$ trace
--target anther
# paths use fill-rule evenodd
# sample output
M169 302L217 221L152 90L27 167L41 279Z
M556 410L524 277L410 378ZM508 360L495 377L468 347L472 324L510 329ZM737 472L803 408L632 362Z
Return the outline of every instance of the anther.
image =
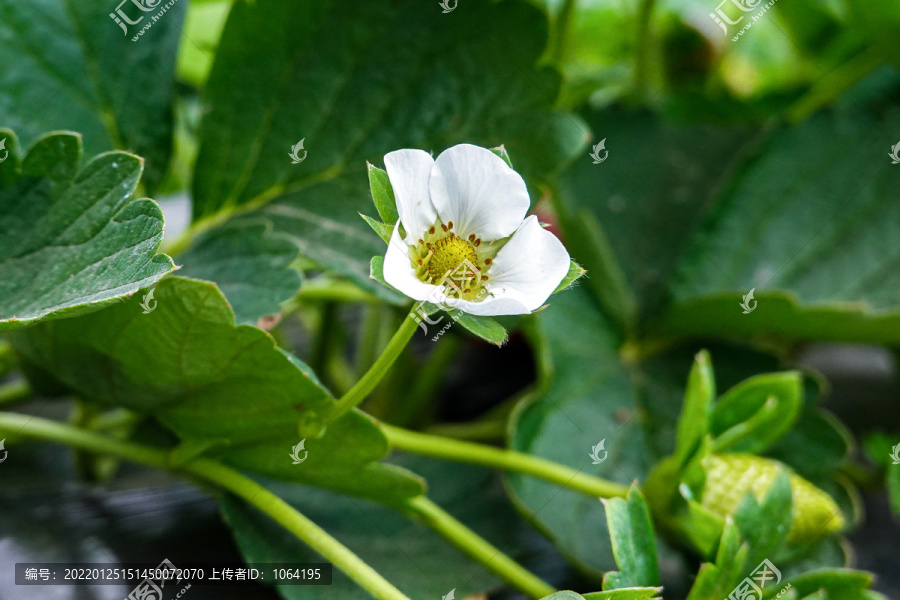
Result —
M435 227L433 226L432 225L429 229L429 234L434 234L435 232Z
M447 227L449 228L447 229L452 229L453 227L453 223L452 221L448 221Z
M441 223L441 227L444 232L446 232L448 231L448 227L446 225L442 224Z
M492 264L492 259L490 258L486 258L484 261L485 264L488 265Z
M476 236L473 232L473 234L470 234L469 239L470 242L474 242L475 238L476 240Z
M474 241L474 245L477 247L480 246L481 242L481 239L479 238Z
M419 238L418 243L421 245L425 245L425 244L424 240L420 239Z

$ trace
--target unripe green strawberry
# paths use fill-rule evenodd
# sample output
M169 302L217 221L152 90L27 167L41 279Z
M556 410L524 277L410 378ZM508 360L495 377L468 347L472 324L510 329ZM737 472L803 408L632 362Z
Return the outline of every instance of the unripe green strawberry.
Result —
M707 470L707 478L702 497L702 506L723 517L735 513L742 498L750 491L760 502L774 482L779 470L786 468L781 463L754 455L733 453L729 454L710 455L703 461ZM828 494L800 476L789 471L789 479L792 491L793 521L788 538L789 545L813 540L840 531L845 524L845 520L837 504Z

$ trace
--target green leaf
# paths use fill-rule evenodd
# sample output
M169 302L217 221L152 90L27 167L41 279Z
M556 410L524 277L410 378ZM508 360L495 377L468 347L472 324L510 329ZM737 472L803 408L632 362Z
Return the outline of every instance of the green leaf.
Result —
M40 138L21 161L17 141L11 131L0 130L10 156L0 165L0 331L23 327L43 319L69 317L90 312L132 295L140 289L151 285L174 268L168 256L156 254L163 237L163 215L157 204L150 199L136 200L132 197L141 175L143 162L139 157L121 152L104 153L82 166L81 138L75 133L57 133Z
M722 157L733 155L749 137L748 132L704 126L687 127L669 125L644 113L626 112L622 110L595 110L586 115L597 142L605 138L609 156L605 162L595 165L586 151L560 179L559 201L563 227L571 254L579 259L590 275L587 283L601 300L615 307L624 317L613 316L619 321L639 315L652 316L664 300L664 284L676 267L678 258L688 246L692 235L712 200L710 191L730 166ZM652 157L654 169L646 169L647 161ZM608 299L612 294L621 299ZM607 24L595 23L596 28Z
M692 370L689 375L682 412L678 420L676 458L679 467L683 467L688 464L690 458L696 451L699 445L709 432L710 412L716 394L715 379L709 354L705 350L697 354Z
M458 599L481 593L500 585L498 580L431 530L389 509L327 492L294 485L267 483L268 487L343 543L411 598L441 598L454 588ZM457 518L516 559L534 560L538 558L522 545L519 539L526 527L517 516L494 475L487 469L402 455L400 464L421 474L434 484L432 499ZM221 505L227 522L233 530L239 548L247 562L304 562L321 561L320 557L265 516L236 499L224 498ZM322 600L369 600L370 596L336 569L332 585L316 588L315 598ZM279 591L286 600L307 600L311 594L305 586L280 586Z
M473 0L467 7L466 19L449 18L419 0L375 4L366 0L338 0L326 3L263 0L233 4L206 88L207 113L202 124L193 195L195 220L238 211L261 211L278 229L292 236L304 256L351 279L354 283L388 300L394 296L369 279L369 258L384 251L383 245L358 216L370 207L365 163L379 163L386 152L403 148L421 148L435 153L463 141L490 147L504 144L525 178L534 183L557 170L583 148L585 127L578 119L552 110L560 79L552 69L536 67L546 40L548 22L540 10L523 0ZM290 148L303 138L308 155L301 164L291 164Z
M603 586L605 590L642 586L658 586L660 578L654 529L646 502L638 487L634 485L630 488L627 499L614 498L604 502L615 561L620 570L616 572L608 572L604 577Z
M378 221L360 213L360 215L363 219L382 240L385 244L389 244L393 233L393 226Z
M573 260L570 264L569 270L563 279L554 291L553 294L558 293L570 287L571 286L586 273L586 270Z
M637 403L630 376L619 360L617 344L618 336L585 289L579 287L557 297L548 308L532 318L534 325L531 337L538 348L541 393L523 401L512 416L509 444L512 449L548 459L591 474L628 484L646 474L650 461L644 436L637 414ZM553 540L568 559L599 578L603 572L615 569L604 510L596 499L533 478L509 474L510 487L524 515ZM596 466L590 456L592 447L605 439L606 459Z
M900 182L900 171L891 167L883 132L900 128L900 116L892 111L881 116L850 109L816 116L799 128L775 130L746 163L708 216L681 263L673 286L674 306L666 315L656 333L723 336L766 335L784 339L819 339L896 343L900 338L900 279L894 266L899 253L892 241L900 228L900 206L895 199ZM740 301L753 288L758 306L752 313L741 315ZM841 150L852 145L860 151L846 154Z
M457 323L473 334L486 341L497 346L501 346L507 341L508 337L506 329L491 317L473 315L456 310L450 312L451 318L455 319Z
M262 318L279 312L281 303L293 297L302 284L301 275L290 266L299 253L297 247L285 236L271 232L271 223L242 221L211 230L198 238L188 251L178 257L179 263L183 263L178 275L215 282L230 303L238 323L256 324Z
M489 150L501 158L502 158L511 169L514 168L510 157L504 146L498 146L500 147L492 148Z
M392 228L399 219L395 196L388 175L385 171L367 163L370 189L373 202L380 217L384 223Z
M227 301L212 283L170 276L155 286L156 309L145 315L136 298L81 318L54 321L14 334L12 342L27 361L40 366L83 398L152 415L182 440L213 441L224 446L216 455L227 464L267 476L335 489L348 493L381 498L403 498L422 493L421 482L402 471L376 462L389 452L385 437L371 419L357 410L330 424L322 438L306 440L307 460L296 466L290 458L291 448L299 442L298 422L312 413L325 416L337 403L302 362L278 348L270 335L252 326L237 326Z
M830 477L847 457L853 444L852 435L836 417L812 404L808 404L795 426L785 437L767 452L768 455L789 465L800 475L814 482L823 478Z
M748 563L754 565L773 555L786 541L792 525L792 493L791 482L786 470L782 470L777 476L761 502L751 493L747 493L742 499L733 516L734 521L749 548Z
M160 3L152 12L143 12L131 3L120 7L130 20L141 20L125 33L109 16L117 10L116 3L103 0L87 0L76 2L49 0L37 6L12 0L0 0L0 46L5 50L0 66L0 123L16 130L28 145L49 130L66 129L80 132L84 137L87 154L92 154L114 149L131 150L147 159L145 185L152 191L162 178L171 154L176 52L187 2L176 2L134 43L132 37L164 9Z
M793 428L803 408L803 395L802 376L798 371L760 375L744 381L726 392L715 405L712 413L711 430L714 437L713 452L731 452L762 453L782 438Z
M728 519L723 530L714 563L704 563L701 568L686 600L721 600L729 595L735 586L745 575L744 570L747 563L747 548L743 543L738 528Z

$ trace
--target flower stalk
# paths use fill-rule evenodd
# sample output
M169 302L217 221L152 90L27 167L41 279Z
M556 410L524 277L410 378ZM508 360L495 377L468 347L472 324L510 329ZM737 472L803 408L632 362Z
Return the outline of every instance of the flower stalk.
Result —
M592 496L604 498L627 497L628 486L589 475L557 463L523 453L455 439L409 431L382 423L381 427L393 448L434 458L479 465L534 476L555 484Z
M511 558L466 527L425 496L417 496L407 501L404 508L453 545L509 584L532 598L539 599L553 594L556 590L532 573L525 569Z

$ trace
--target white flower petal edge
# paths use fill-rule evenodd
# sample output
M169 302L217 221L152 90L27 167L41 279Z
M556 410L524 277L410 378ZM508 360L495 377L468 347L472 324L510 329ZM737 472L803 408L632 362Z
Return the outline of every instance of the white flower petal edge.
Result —
M523 222L509 241L498 253L489 272L490 281L487 287L492 295L481 302L458 302L453 305L467 312L478 315L505 315L530 313L542 306L567 274L571 260L564 246L555 235L541 227L537 217L532 215Z
M384 280L402 293L415 300L420 301L429 300L439 296L443 296L441 288L435 285L428 284L418 279L411 266L408 251L408 247L399 234L399 222L395 227L385 257L383 270Z
M455 232L465 239L472 233L486 241L501 239L513 233L522 222L530 206L530 200L524 180L498 156L489 150L469 144L460 144L443 151L434 162L429 186L431 202L444 223L453 222Z
M438 215L430 199L429 184L435 160L426 151L411 149L404 149L391 152L384 156L384 160L389 179L394 192L399 218L407 233L407 241L413 244L419 235L433 225Z

